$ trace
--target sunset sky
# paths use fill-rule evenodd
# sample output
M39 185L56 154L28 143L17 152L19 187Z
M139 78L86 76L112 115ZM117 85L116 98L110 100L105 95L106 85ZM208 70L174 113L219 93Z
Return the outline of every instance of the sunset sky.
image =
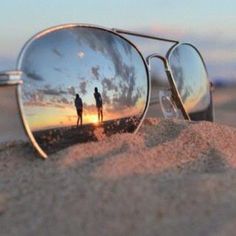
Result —
M22 87L22 97L27 119L31 128L35 130L43 129L51 127L66 126L76 124L77 117L74 100L77 93L80 94L83 105L83 123L97 123L98 118L94 93L96 87L101 94L103 109L103 121L125 118L135 116L141 116L145 108L147 93L147 72L142 59L136 49L126 41L118 36L100 29L82 28L70 26L59 30L55 29L48 34L42 33L36 36L34 41L28 46L18 67L25 73L22 77L24 83Z
M227 79L236 79L236 13L235 15L236 4L236 0L195 0L191 1L187 0L174 1L168 0L151 0L147 1L141 0L88 0L84 1L72 0L52 0L48 1L44 0L39 1L27 0L10 0L1 2L1 16L0 27L1 31L0 44L0 70L5 70L14 68L15 62L18 54L25 41L29 39L32 35L43 29L56 25L72 22L76 23L78 22L95 24L107 27L114 27L152 33L152 34L166 36L194 43L200 50L205 58L211 79L214 79L219 77Z

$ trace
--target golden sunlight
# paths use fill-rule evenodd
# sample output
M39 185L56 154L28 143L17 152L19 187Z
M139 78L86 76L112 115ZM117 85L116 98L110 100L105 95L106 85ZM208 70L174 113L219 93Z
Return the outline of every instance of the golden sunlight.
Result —
M91 123L95 124L98 123L98 117L96 113L96 115L94 114L89 114L91 115L86 115L84 118L86 123Z

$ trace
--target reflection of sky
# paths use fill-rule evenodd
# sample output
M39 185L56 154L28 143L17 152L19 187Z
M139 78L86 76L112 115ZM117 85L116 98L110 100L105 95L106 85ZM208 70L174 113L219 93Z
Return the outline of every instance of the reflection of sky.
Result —
M188 112L196 112L205 110L208 107L209 103L208 85L207 76L203 65L200 58L196 52L190 47L186 45L183 45L176 48L173 52L170 57L170 63L175 81L181 96L183 102L185 107Z
M75 110L74 103L75 93L79 93L83 101L84 107L85 122L91 122L91 117L96 114L94 94L94 89L96 86L102 95L104 104L104 119L109 119L120 118L137 114L141 115L143 111L145 104L147 89L146 71L141 58L135 49L131 47L128 43L119 37L101 30L88 30L84 28L73 30L54 31L52 35L39 38L28 48L22 63L22 70L26 73L25 82L23 87L24 95L24 103L27 110L28 117L35 126L40 126L40 120L48 126L48 122L52 117L52 122L62 125L75 123ZM59 114L58 109L66 109ZM67 122L63 121L67 118Z

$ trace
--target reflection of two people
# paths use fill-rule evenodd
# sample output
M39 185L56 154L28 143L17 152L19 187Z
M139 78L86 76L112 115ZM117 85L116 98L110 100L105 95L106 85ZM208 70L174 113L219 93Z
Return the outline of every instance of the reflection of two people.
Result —
M99 88L95 87L94 92L94 97L96 101L96 105L98 114L98 122L103 122L103 104L101 95L98 91L98 89Z
M95 87L94 92L94 96L96 103L97 110L98 116L98 122L103 122L103 104L101 95L98 91L98 89L99 88ZM80 122L80 126L82 126L82 122L83 118L82 119L83 111L83 103L81 98L78 93L76 96L75 101L74 101L77 112L77 126L78 128Z

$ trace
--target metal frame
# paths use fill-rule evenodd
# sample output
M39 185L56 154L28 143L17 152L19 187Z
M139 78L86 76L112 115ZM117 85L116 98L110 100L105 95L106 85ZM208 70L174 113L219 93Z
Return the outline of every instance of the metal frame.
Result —
M172 94L172 98L176 105L178 109L180 109L183 115L183 116L186 120L190 120L190 118L184 107L181 97L177 89L176 83L175 82L173 78L172 72L170 67L169 64L168 59L167 61L166 57L161 56L158 54L153 54L146 57L149 65L152 58L157 58L161 60L164 66L167 77L170 84Z
M20 79L22 72L18 70L19 71L15 70L17 71L4 71L0 73L0 86L2 86L17 85L22 84L22 80Z
M139 37L147 38L157 40L171 43L175 43L175 44L179 43L179 41L171 39L163 38L164 37L159 37L152 35L148 34L144 34L132 31L125 30L114 28L112 28L113 31L118 33L121 34L125 34L134 36Z
M136 132L140 127L147 112L147 107L148 109L150 101L151 85L150 72L151 70L150 65L151 59L156 58L160 59L164 66L171 89L172 94L172 98L177 106L181 111L185 119L190 120L190 119L185 109L181 98L176 86L168 60L170 56L172 51L182 43L176 40L159 37L153 35L145 34L119 29L114 28L110 29L104 27L88 24L80 24L74 23L72 24L66 24L53 27L47 29L40 32L36 34L27 41L24 45L18 56L17 60L16 71L9 71L0 73L0 86L17 86L18 107L19 107L21 119L26 133L28 136L30 141L43 159L47 158L47 154L43 151L36 141L33 135L27 122L24 114L23 105L21 98L21 90L19 85L21 85L23 81L19 78L23 72L20 70L23 58L26 51L33 41L49 33L57 31L62 29L66 29L76 27L83 27L99 29L113 34L121 38L129 43L138 53L142 59L146 70L148 91L144 111L142 115L140 123L137 128L134 132ZM145 38L152 39L169 43L174 43L170 48L165 56L160 55L155 53L148 56L145 60L142 54L138 48L130 40L122 35L128 35ZM200 56L206 69L205 63L200 53L193 45L189 44L196 49Z
M209 76L207 68L204 60L199 50L193 45L190 43L184 42L182 43L178 43L174 45L167 51L166 56L167 61L170 61L170 58L174 50L178 47L182 45L186 45L191 47L196 51L200 58L203 64L205 71L207 75L207 78L209 78ZM209 89L211 102L212 110L212 118L214 122L215 113L214 115L214 109L212 101L212 87L213 85L211 81L209 81L209 85L208 83ZM174 84L175 90L179 93L175 82L172 75L172 80ZM179 96L182 104L183 104L182 100L180 96L180 94ZM186 111L186 110L183 105L184 110ZM189 120L191 120L190 117ZM171 67L170 70L171 72ZM187 115L187 112L186 113Z
M62 29L66 29L74 27L80 27L97 29L105 31L115 35L121 38L126 41L137 51L141 58L143 62L145 69L147 77L147 93L146 102L145 106L144 111L141 117L141 120L134 133L136 133L140 127L144 119L148 109L150 101L151 84L150 77L150 71L146 62L142 54L136 46L129 40L116 32L106 28L99 26L84 24L65 24L67 25L63 25L52 27L48 29L42 31L32 37L26 42L21 51L19 55L17 60L17 64L16 69L20 70L22 62L22 60L26 51L33 41L49 33L57 31ZM47 155L38 144L34 137L26 120L24 113L23 105L22 101L21 96L20 97L21 91L19 87L18 92L19 96L18 97L19 105L22 117L22 121L24 125L27 134L32 144L40 155L43 159L47 158Z
M168 43L173 43L173 44L167 52L166 56L163 56L155 53L150 55L146 58L147 63L150 70L150 62L152 58L157 58L161 60L165 69L166 74L171 87L172 97L175 102L176 106L180 109L183 115L183 116L186 120L190 120L190 118L185 108L175 82L173 76L172 71L169 65L168 54L173 50L180 45L184 44L182 43L181 43L177 40L154 36L154 35L143 34L136 32L119 29L113 28L114 31L119 33L122 34L130 35L132 36L146 38L161 41ZM203 62L204 62L203 59L200 53L199 54ZM206 68L205 62L204 64L205 70Z

